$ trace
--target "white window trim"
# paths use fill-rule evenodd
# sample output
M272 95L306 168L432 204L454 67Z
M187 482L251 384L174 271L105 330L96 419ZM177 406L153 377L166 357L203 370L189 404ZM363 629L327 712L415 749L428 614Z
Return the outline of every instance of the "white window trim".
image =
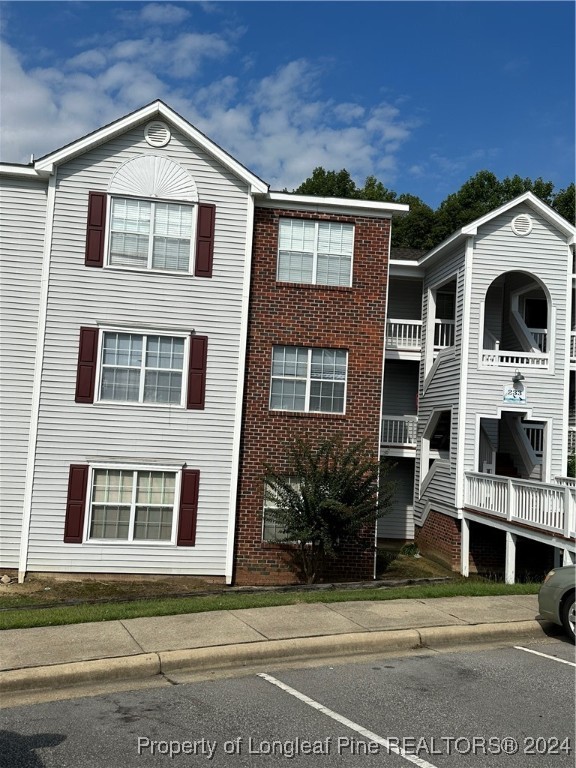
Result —
M198 208L198 203L173 199L159 199L114 193L107 195L105 235L105 250L104 267L111 270L144 273L149 273L181 276L194 274ZM123 199L138 200L153 203L163 203L192 207L192 220L190 240L190 254L188 270L171 270L161 269L151 266L153 237L153 230L149 235L148 263L146 267L123 265L115 265L110 263L111 222L112 203L113 199L125 200Z
M265 481L264 486L263 510L262 515L262 525L261 538L262 542L275 545L282 544L291 544L293 545L299 543L295 540L286 538L270 539L264 536L265 529L266 515L267 510L277 509L269 502L267 502L266 494L267 490L267 484ZM273 525L280 528L280 525L273 520Z
M190 347L190 332L186 333L176 331L172 332L165 329L159 330L148 328L144 330L130 327L112 326L99 326L97 358L96 363L95 392L94 405L106 405L163 408L179 408L186 409L187 384L188 378ZM111 400L101 398L101 392L103 361L103 345L105 333L119 333L139 335L143 337L154 336L162 336L170 338L182 338L184 342L184 348L181 395L179 403L163 403L149 402L141 400L135 401ZM143 353L140 374L140 383L139 396L143 394L144 377L142 373L145 369L145 356Z
M311 285L332 288L351 288L353 283L354 265L355 239L356 225L351 222L347 222L324 220L320 221L300 218L286 217L279 217L278 232L278 244L276 264L277 266L276 277L276 281L281 283L292 284ZM280 262L280 229L282 221L295 221L304 221L315 224L315 228L312 271L312 278L311 282L307 282L288 280L281 280L279 276ZM350 258L350 269L349 280L347 284L317 283L317 277L319 226L320 223L331 223L348 225L352 227L352 246Z
M96 463L89 465L89 474L87 488L83 538L83 544L100 546L107 545L116 547L129 545L133 547L157 547L176 546L180 504L182 473L182 465L153 465L127 464L110 462L108 463ZM134 539L135 503L136 483L133 483L129 527L129 538L125 539L99 538L90 538L90 531L92 516L92 501L94 474L96 470L120 470L132 472L169 472L175 474L175 481L171 538L162 540Z
M282 348L295 346L288 344L276 344L272 348L269 405L269 410L275 412L294 413L321 414L325 416L342 416L346 414L348 379L348 350L339 348L321 347L297 347L295 348L307 350L307 375L305 381L306 385L305 400L305 410L295 410L283 408L277 408L272 406L272 383L274 379L278 379L294 381L304 381L303 377L298 377L274 376L272 372L273 368L273 352L274 348ZM321 379L312 379L311 375L312 353L313 350L324 350L340 352L344 352L346 356L346 377L344 381L344 391L343 398L344 406L342 411L322 411L310 410L311 384L312 381L330 381ZM339 383L337 379L332 382Z

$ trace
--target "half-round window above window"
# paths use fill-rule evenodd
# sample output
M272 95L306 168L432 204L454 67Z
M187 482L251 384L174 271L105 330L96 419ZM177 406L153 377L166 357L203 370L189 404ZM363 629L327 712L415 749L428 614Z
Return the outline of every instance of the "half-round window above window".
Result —
M524 236L529 235L532 230L533 224L532 218L527 214L520 214L515 217L511 223L511 227L514 233L519 236Z
M152 121L146 125L144 132L145 138L148 144L154 147L162 147L167 145L171 138L171 134L167 125L160 121Z
M110 183L108 191L113 194L123 196L133 196L192 202L198 202L198 194L195 182L189 172L177 163L169 158L155 155L142 155L127 161L117 170Z

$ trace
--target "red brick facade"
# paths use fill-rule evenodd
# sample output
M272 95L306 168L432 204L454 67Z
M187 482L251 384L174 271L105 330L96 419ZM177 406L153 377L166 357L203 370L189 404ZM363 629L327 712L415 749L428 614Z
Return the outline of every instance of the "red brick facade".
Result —
M454 518L435 511L431 509L422 527L416 526L415 539L421 552L431 558L443 563L454 571L458 571L460 567L460 521Z
M297 579L288 566L288 558L280 545L262 541L263 479L265 462L283 471L286 442L295 437L318 440L341 432L349 443L366 437L378 455L390 224L389 219L301 212L257 207L255 214L255 223L240 472L235 553L235 584L292 583ZM269 410L272 350L275 345L340 349L348 350L347 389L345 414L306 413ZM285 283L276 281L279 217L350 222L355 225L352 287L334 287ZM373 577L374 550L347 550L329 577L334 580L362 580ZM372 545L375 533L367 530L367 544Z

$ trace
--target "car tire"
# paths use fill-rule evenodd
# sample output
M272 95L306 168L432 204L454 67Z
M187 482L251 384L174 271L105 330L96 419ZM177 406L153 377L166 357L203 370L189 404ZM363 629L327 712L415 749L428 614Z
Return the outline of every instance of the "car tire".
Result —
M573 592L567 596L562 607L561 617L563 626L571 642L575 642L576 607L576 593Z

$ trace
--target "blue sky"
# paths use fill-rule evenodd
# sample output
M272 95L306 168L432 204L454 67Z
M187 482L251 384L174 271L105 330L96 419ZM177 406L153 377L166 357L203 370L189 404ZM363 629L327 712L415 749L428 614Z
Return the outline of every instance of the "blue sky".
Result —
M573 2L423 2L0 2L1 66L0 157L3 162L27 162L32 152L37 158L153 100L162 99L276 189L293 189L319 165L329 169L346 168L360 185L370 173L394 190L415 194L434 207L480 169L490 169L500 178L510 175L551 180L559 190L573 181L575 160L574 7Z

